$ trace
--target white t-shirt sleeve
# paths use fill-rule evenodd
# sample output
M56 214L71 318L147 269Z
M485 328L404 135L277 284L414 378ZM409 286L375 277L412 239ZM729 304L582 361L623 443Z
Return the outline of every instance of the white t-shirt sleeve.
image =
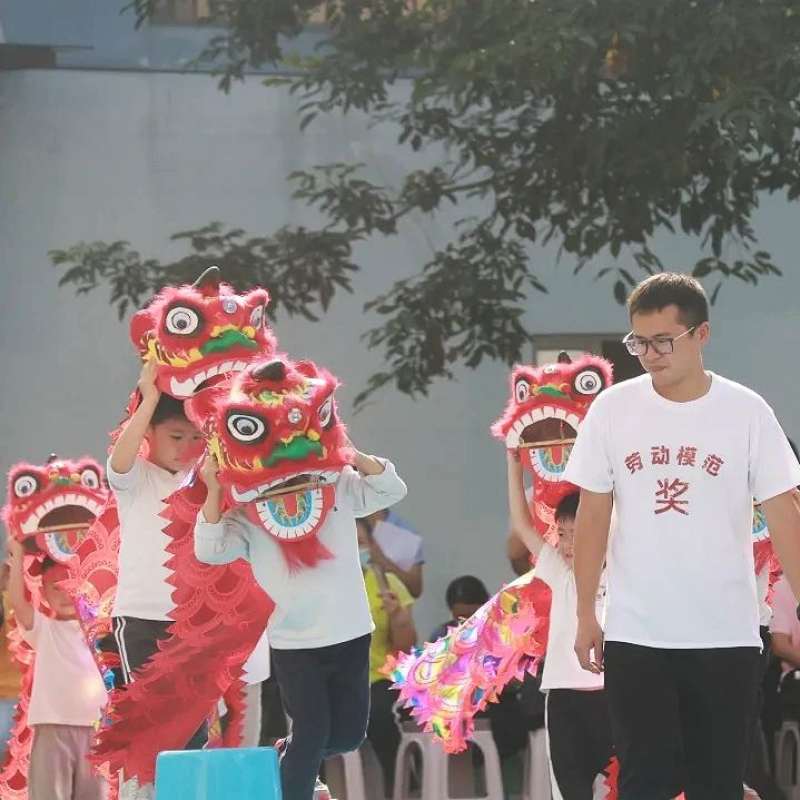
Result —
M576 441L571 452L563 479L591 492L608 493L612 491L614 486L613 471L606 442L606 417L602 395L592 405L580 426Z
M393 464L385 459L378 459L384 466L383 472L375 475L363 475L350 466L342 471L337 486L336 494L337 502L345 502L352 510L355 517L363 517L390 507L404 498L407 493L406 483L398 476Z
M132 493L137 487L141 485L143 478L143 467L141 459L137 457L133 465L129 471L125 473L116 472L111 465L111 460L109 456L106 466L106 472L108 483L115 493L123 492Z
M797 624L796 613L797 604L788 581L784 575L776 584L774 588L772 608L772 617L770 623L770 632L791 635Z
M760 399L751 442L749 470L750 489L757 503L763 502L793 489L800 484L800 466L790 446L787 438L771 407L764 401Z
M544 543L536 560L535 567L535 576L548 585L551 589L560 584L569 573L569 568L566 562L554 547L547 543Z

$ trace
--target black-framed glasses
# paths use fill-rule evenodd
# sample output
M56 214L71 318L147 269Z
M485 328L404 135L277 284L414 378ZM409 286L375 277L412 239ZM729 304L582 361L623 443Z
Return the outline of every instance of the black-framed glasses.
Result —
M652 347L654 352L659 355L668 355L674 353L674 342L690 334L695 330L696 326L692 327L675 337L659 337L649 338L638 336L632 332L625 336L622 341L631 355L639 357L644 356L647 352L649 347Z

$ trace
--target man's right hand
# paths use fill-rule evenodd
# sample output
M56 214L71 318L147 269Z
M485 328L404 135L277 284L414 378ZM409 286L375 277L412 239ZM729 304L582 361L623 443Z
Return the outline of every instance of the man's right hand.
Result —
M158 401L161 393L156 384L157 369L158 365L154 359L144 361L139 377L137 386L142 396L143 401Z
M596 674L601 674L604 668L603 658L604 633L597 620L595 614L591 614L583 617L579 616L575 645L574 649L582 668Z

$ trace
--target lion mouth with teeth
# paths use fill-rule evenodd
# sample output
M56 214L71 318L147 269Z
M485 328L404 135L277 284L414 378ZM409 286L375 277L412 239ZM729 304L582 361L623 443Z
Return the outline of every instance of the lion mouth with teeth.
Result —
M73 555L105 504L108 494L104 484L102 469L96 461L88 458L72 461L54 458L45 465L19 464L9 472L7 502L1 514L13 537L24 544L30 554L44 554L61 563L66 563Z
M589 354L573 362L563 353L558 363L538 367L520 366L513 370L511 378L511 395L503 415L491 428L495 437L504 441L507 449L518 450L523 468L533 476L535 501L553 509L564 495L576 488L562 481L572 447L591 404L600 392L612 384L612 365L604 359Z
M59 564L72 566L73 558L106 504L108 493L100 465L92 459L65 460L52 456L45 465L22 463L12 468L8 475L7 501L2 510L2 517L11 536L23 545L26 556L24 560L25 587L30 593L34 607L46 615L53 613L43 593L42 567L44 558L48 557Z
M245 294L236 294L230 286L221 282L218 268L210 267L191 286L167 287L155 296L148 306L135 314L131 322L130 334L132 342L144 358L154 360L158 366L157 385L164 392L178 399L186 399L222 381L227 374L242 371L253 358L274 352L277 343L267 324L268 293L263 289L254 289Z
M323 554L316 537L334 505L336 481L349 459L349 449L344 426L338 419L334 396L338 381L329 373L308 362L293 362L283 356L254 363L196 399L188 401L187 410L191 417L204 420L209 447L219 462L219 479L226 491L227 503L244 507L249 518L280 543L290 562L299 561L307 565L315 563Z

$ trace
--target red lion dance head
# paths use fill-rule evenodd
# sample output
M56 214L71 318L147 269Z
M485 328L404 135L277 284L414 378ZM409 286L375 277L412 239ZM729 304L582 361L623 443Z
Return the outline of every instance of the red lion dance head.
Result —
M2 511L2 518L12 536L24 545L29 554L49 557L61 564L67 564L105 504L108 494L102 469L96 461L88 457L72 461L51 456L45 465L18 464L11 469L8 476L7 502Z
M148 306L135 314L130 327L131 340L143 358L153 358L159 366L157 384L162 391L178 399L188 398L217 381L226 374L242 370L250 360L275 352L276 341L267 323L266 309L270 298L266 290L257 287L245 294L236 294L230 286L220 282L219 268L211 266L191 285L164 288L153 299Z
M557 363L539 367L517 366L511 374L511 395L502 417L491 427L494 437L504 441L507 449L519 449L523 466L534 478L534 495L532 504L537 525L543 533L550 529L553 511L563 497L577 489L562 480L572 445L591 404L600 392L612 384L612 365L600 356L586 355L573 362L563 353Z
M210 449L219 462L219 478L230 504L245 506L251 520L280 542L290 563L313 564L320 556L316 536L333 505L337 475L349 461L349 445L344 426L338 419L334 394L339 382L328 372L307 361L295 363L283 357L255 363L209 393L212 398L201 397L189 404L189 413L195 419L204 419Z

